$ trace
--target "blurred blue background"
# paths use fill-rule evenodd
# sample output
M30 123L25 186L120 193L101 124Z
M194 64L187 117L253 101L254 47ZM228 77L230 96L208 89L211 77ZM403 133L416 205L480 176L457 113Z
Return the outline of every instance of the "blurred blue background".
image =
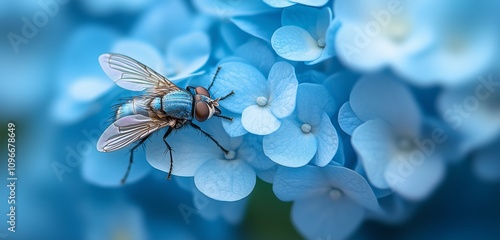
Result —
M385 40L377 34L358 54L348 47L367 40L357 33L370 18L370 11L391 1L345 1L175 0L5 0L0 3L0 117L1 149L0 181L7 186L7 162L8 122L15 123L16 167L16 233L8 231L8 188L2 185L0 195L1 222L0 239L291 239L314 238L298 229L291 219L292 202L280 201L273 192L272 179L276 170L258 169L256 186L248 197L229 203L208 198L194 187L193 177L173 177L172 181L165 180L167 173L152 167L146 158L146 150L139 148L127 185L118 184L128 163L127 150L103 154L95 150L96 140L113 119L112 106L135 94L119 88L105 75L98 63L98 55L109 52L118 52L134 57L182 86L199 84L206 86L217 65L241 59L261 71L266 79L273 63L287 60L294 68L299 84L312 83L326 87L333 103L328 113L341 142L336 157L342 152L342 166L356 171L368 181L385 213L363 215L365 221L344 237L351 239L498 239L500 235L500 155L498 151L500 123L497 92L469 116L457 120L449 111L455 103L467 104L465 99L476 90L479 79L497 78L499 53L498 4L494 1L445 1L438 3L423 1L403 10L382 33L388 36ZM440 151L443 170L423 193L417 191L433 174L425 171L410 190L395 188L380 189L374 184L367 166L361 164L361 158L368 159L364 146L354 138L364 130L361 124L342 122L341 112L367 122L362 116L394 111L412 121L421 117L422 127L445 126L450 141ZM293 16L315 16L314 31L296 23ZM317 46L309 47L309 38L301 39L305 32ZM410 107L406 107L406 94L412 94ZM388 110L367 110L359 107L361 102L371 109L379 108ZM401 45L400 36L414 39ZM444 125L458 121L460 129ZM337 239L335 235L313 239ZM420 112L413 117L413 105ZM395 96L393 100L380 97L385 95ZM387 81L376 74L390 76ZM367 104L379 99L381 104Z

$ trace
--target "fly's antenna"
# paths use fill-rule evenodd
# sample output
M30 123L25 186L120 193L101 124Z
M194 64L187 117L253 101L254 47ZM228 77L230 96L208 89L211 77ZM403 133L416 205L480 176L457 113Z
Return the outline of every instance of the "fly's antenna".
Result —
M210 91L210 90L214 83L219 72L221 68L221 66L218 66L213 78L210 85L209 86L207 90Z
M234 93L234 91L231 91L231 92L223 97L222 97L217 100L221 101L233 95Z

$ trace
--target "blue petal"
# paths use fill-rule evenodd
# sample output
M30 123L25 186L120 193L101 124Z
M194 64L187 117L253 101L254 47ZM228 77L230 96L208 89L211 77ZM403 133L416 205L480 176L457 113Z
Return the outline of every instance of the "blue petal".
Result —
M223 157L223 155L219 148L210 140L199 135L199 132L191 128L184 128L179 131L175 131L167 138L167 142L169 143L173 150L172 154L173 158L173 170L172 175L186 177L190 177L194 176L199 167L205 163L209 159L219 157ZM149 163L155 168L165 172L169 172L170 164L170 158L165 144L162 139L163 135L163 130L161 132L151 137L151 142L146 145L146 157ZM194 145L196 145L196 151L193 151Z
M220 102L221 106L235 113L242 113L244 109L251 105L256 104L256 99L262 96L267 98L268 94L266 87L266 78L254 67L245 63L237 62L226 62L221 65L221 69L213 86L213 92L217 91L221 94L226 94L233 90L236 94L229 100Z
M325 5L329 0L291 0L289 1L293 2L309 6L318 7Z
M353 134L354 130L362 124L363 124L363 121L359 119L352 109L349 102L347 102L343 104L344 105L339 109L338 120L339 124L343 131L348 134L351 135Z
M294 121L287 119L283 120L280 128L275 132L269 135L265 136L263 140L264 152L271 160L283 166L292 167L300 167L306 165L314 156L317 150L317 146L318 146L316 138L312 133L304 133L301 129L300 124Z
M262 1L272 7L279 8L283 8L291 6L295 4L295 3L292 2L287 0L264 0Z
M74 122L92 113L95 106L93 103L102 96L110 91L115 85L109 79L84 77L79 79L75 79L68 87L68 88L56 101L52 109L52 113L56 120L67 123Z
M199 32L191 32L185 35L180 36L172 40L167 49L166 57L169 67L173 68L175 74L169 74L169 76L174 75L178 77L182 76L186 76L196 71L205 65L209 57L211 48L210 40L206 33L197 31Z
M284 26L275 31L271 39L271 43L273 48L279 56L289 60L296 61L311 61L317 59L322 54L323 48L319 46L316 40L305 30L301 28L294 26Z
M275 30L281 26L280 24L281 12L267 12L269 13L264 13L256 15L252 15L240 16L234 17L231 19L234 24L247 33L251 35L259 38L266 41L266 42L270 42L272 36Z
M225 160L211 159L201 166L194 177L196 187L205 195L213 199L221 201L237 201L242 199L250 194L254 187L256 182L256 175L254 171L245 161L240 159L230 160Z
M176 0L169 1L160 1L152 7L141 16L133 28L131 35L136 38L150 42L156 46L162 48L177 36L187 33L193 29L193 16L184 1Z
M252 15L268 11L275 10L261 1L238 1L216 0L212 1L198 0L194 0L194 5L198 8L203 12L218 16L224 18L229 16L248 15Z
M414 160L411 158L401 158L390 160L386 174L386 180L392 189L403 197L410 200L422 200L429 196L431 193L443 179L445 172L445 165L443 160L437 157L431 157L426 158L418 165L408 160Z
M217 201L206 196L197 189L195 188L193 191L193 201L194 205L197 209L199 214L205 219L212 221L214 221L221 217L226 221L232 224L236 224L240 222L244 216L245 211L248 200L248 197L238 201L230 202Z
M269 101L270 109L273 114L278 118L283 118L288 116L292 113L295 108L296 97L297 91L298 82L295 75L295 70L293 66L288 63L284 62L278 62L273 65L268 77Z
M359 156L367 174L369 180L374 186L382 189L389 187L389 186L385 179L385 175L386 169L389 163L393 158L392 153L396 151L392 146L392 134L391 130L387 124L381 120L371 120L359 126L353 133L351 141L353 147Z
M243 154L241 155L246 156L245 160L253 167L258 170L266 170L271 168L277 165L272 161L264 154L263 149L262 136L255 135L249 134L245 136L243 144L238 148L238 154Z
M222 114L225 116L233 118L232 119L232 121L228 121L226 120L222 121L222 124L225 130L231 138L232 137L236 137L244 135L249 132L243 127L241 120L242 116L240 114L236 114L229 111L226 111L222 110Z
M359 78L360 76L353 72L344 70L339 72L332 75L325 80L323 84L328 89L335 100L336 103L344 103L349 100L350 94L353 87Z
M249 41L235 50L234 54L245 59L250 65L254 66L262 72L266 76L268 76L270 71L272 67L276 61L275 56L273 51L268 44L262 41L253 39Z
M121 40L117 42L113 45L111 52L116 53L123 54L135 59L140 62L151 68L161 74L164 74L165 70L165 67L163 59L160 53L157 48L152 45L142 41L134 40L128 40Z
M379 211L379 205L373 191L367 181L361 175L354 171L350 169L344 167L338 166L328 166L325 170L326 175L329 182L335 187L339 188L342 192L344 194L357 203L362 206L373 211Z
M130 147L118 151L106 153L98 152L93 146L90 151L83 160L82 169L82 174L84 179L89 182L104 187L118 187L122 185L121 181L126 171L129 161L129 153ZM134 156L134 162L126 183L128 184L136 182L144 177L152 169L149 165L144 157L144 151L140 148L138 148Z
M228 55L232 54L233 52L244 44L246 43L251 36L243 31L233 23L231 22L222 22L220 28L220 33L222 38L226 44L229 49L230 52L225 53ZM216 52L215 57L219 59L223 58L219 52L218 54L218 50L213 51ZM225 45L221 44L217 44L213 47L221 47L221 48ZM224 49L219 50L223 51Z
M362 79L356 84L351 93L350 102L351 107L356 114L362 121L366 121L379 118L393 124L396 129L412 136L416 136L420 133L421 119L420 110L410 91L403 85L390 77L382 75L372 75Z
M309 195L327 186L326 180L322 173L320 168L315 167L307 165L300 168L296 168L278 167L278 168L275 174L273 185L273 190L275 194L280 200L285 201L293 201L307 195Z
M266 135L274 132L280 127L281 123L271 112L270 107L262 107L257 105L253 105L248 107L243 111L242 116L242 124L245 129L246 130L251 133L259 135Z
M362 207L350 199L346 197L334 200L330 198L328 191L326 193L307 196L294 202L291 212L292 222L299 232L307 239L345 239L357 229L364 219L365 211Z
M333 99L329 92L322 85L309 83L303 83L299 85L297 92L297 103L296 110L299 120L310 125L315 126L320 123L323 112L332 113L336 107Z
M318 150L317 148L316 156L313 162L316 165L320 167L326 166L330 162L331 162L336 153L338 149L339 139L336 131L330 119L326 113L322 113L320 122L317 126L313 128L313 133L316 137L318 145Z
M327 30L325 38L325 46L323 51L320 57L312 61L308 62L306 62L306 65L313 65L319 63L328 59L336 55L335 42L335 38L338 30L341 24L337 21L333 21Z
M304 29L306 31L316 40L321 37L323 37L326 31L326 27L325 30L322 34L318 35L317 29L317 25L319 21L318 17L321 15L320 10L316 8L298 5L290 7L283 10L282 19L282 26L293 26ZM326 19L327 25L329 24L328 19Z

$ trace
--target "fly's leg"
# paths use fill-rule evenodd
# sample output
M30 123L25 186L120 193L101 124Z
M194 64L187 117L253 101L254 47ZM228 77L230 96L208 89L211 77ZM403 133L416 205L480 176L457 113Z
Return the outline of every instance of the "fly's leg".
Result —
M173 164L172 149L171 147L166 140L167 137L169 136L173 129L171 126L166 132L163 137L163 140L167 148L167 151L169 151L170 159L170 165L169 172L167 178L169 180L171 180L171 176L173 168Z
M133 156L136 149L146 141L149 137L149 136L146 137L140 140L140 142L133 147L130 151L130 155L129 162L126 172L124 176L121 180L121 184L125 184L126 181L130 172L132 164L133 164Z
M204 134L206 136L212 140L226 155L229 151L227 150L223 147L208 133L203 130L197 125L191 122L190 121L190 125L194 128L198 130Z

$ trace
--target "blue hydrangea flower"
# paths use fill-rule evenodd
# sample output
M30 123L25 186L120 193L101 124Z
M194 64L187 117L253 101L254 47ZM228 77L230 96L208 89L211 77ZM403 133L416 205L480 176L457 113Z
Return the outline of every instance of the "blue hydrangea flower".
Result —
M296 113L283 120L281 125L278 130L268 135L264 136L263 143L264 153L273 161L281 165L289 167L300 167L306 165L313 159L313 164L322 167L326 165L333 159L338 147L338 138L337 133L328 115L325 111L329 106L334 105L333 100L328 91L322 85L307 83L301 83L298 88Z
M332 166L330 165L323 168L319 168L314 166L305 166L301 168L288 168L280 167L276 173L273 187L273 191L280 200L285 201L294 201L291 214L293 224L302 235L308 239L342 239L348 237L351 233L357 229L364 219L366 211L378 212L379 208L377 200L367 181L355 171L339 166Z
M495 140L500 133L500 116L497 109L499 102L500 94L498 90L500 83L493 74L479 76L475 81L463 86L445 89L440 95L437 101L438 110L444 121L453 129L460 134L461 143L458 149L462 154L466 154L472 150L490 143Z
M172 175L177 176L190 177L194 177L195 186L205 195L215 200L224 201L237 201L242 199L249 195L255 186L256 180L256 174L250 162L259 157L254 148L243 143L243 137L231 138L226 134L219 119L210 119L209 121L199 124L203 129L211 134L223 146L230 151L227 155L222 152L221 149L210 140L201 136L197 130L187 127L171 135L167 140L173 149L173 170ZM165 172L169 172L170 160L168 155L165 151L166 147L161 138L162 134L158 134L146 148L146 156L150 164L154 167Z
M352 133L352 144L372 185L381 189L389 188L406 198L417 200L428 196L444 176L445 166L441 149L443 143L448 139L444 129L431 127L428 131L424 131L424 123L419 108L409 90L395 80L382 75L365 77L358 82L351 93L350 101L343 106L339 115L339 122L346 133Z
M295 5L296 4L302 4L307 6L316 7L320 7L324 5L329 1L327 0L263 0L265 3L272 7L279 8L283 8Z
M306 64L315 64L329 58L334 55L334 36L338 27L336 22L332 22L332 13L330 7L325 7L320 9L302 6L295 6L284 9L282 15L282 27L275 31L271 39L272 46L278 55L286 59L294 61L306 61Z
M334 6L336 19L340 22L340 26L337 32L335 42L337 54L342 61L352 68L368 71L373 70L377 70L386 66L390 66L399 71L404 67L408 67L412 56L420 53L433 43L433 36L427 24L427 19L421 17L420 10L423 3L419 2L391 2L384 0L378 0L369 2L360 0L351 1L347 0L336 0Z
M221 101L220 105L226 109L241 116L241 124L248 132L259 135L265 135L275 132L281 125L282 119L290 115L294 111L298 83L295 74L294 67L286 62L279 62L275 63L270 71L267 82L262 73L252 66L242 62L227 62L220 65L222 67L213 87L214 91L219 91L223 93L227 93L231 91L235 92L235 97L228 101ZM239 119L233 119L233 124L240 124Z

